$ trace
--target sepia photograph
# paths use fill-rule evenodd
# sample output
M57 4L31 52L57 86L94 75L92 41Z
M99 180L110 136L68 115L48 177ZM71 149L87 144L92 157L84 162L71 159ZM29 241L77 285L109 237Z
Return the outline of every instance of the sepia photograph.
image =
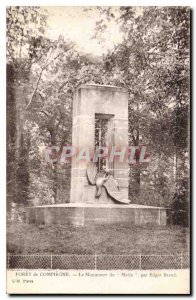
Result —
M6 6L6 119L7 183L6 228L7 294L57 293L106 294L190 294L190 67L190 7L186 6ZM94 279L99 283L94 288Z

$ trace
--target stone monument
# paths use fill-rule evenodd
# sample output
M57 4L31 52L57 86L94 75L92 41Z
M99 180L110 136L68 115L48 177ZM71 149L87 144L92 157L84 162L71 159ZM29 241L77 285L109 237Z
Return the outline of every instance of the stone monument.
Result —
M124 147L128 148L128 95L126 89L109 86L89 85L83 85L75 92L73 104L73 118L72 141L72 147L82 149L84 148L91 149L92 154L96 145L100 146L104 146L109 150L116 145L120 148ZM90 185L87 176L87 168L88 162L84 160L78 160L75 156L72 160L71 189L71 196L70 203L114 203L105 190L104 188L98 200L95 196L96 192L96 186ZM117 159L115 159L111 162L106 161L106 166L114 177L118 182L122 193L125 199L128 199L128 183L129 167L126 161L121 162ZM98 172L100 172L101 164L101 158L97 165Z
M120 158L120 152L118 156L118 149L128 149L128 94L126 89L113 86L107 86L86 84L79 86L74 94L73 104L72 147L78 151L84 149L84 155L89 154L90 160L78 158L75 154L72 158L71 181L70 203L65 203L53 205L45 205L27 208L27 220L29 223L48 224L73 224L81 226L92 224L104 224L123 223L138 224L138 225L149 224L166 225L168 220L168 212L167 208L132 204L128 198L129 166L127 160L113 159L108 158L106 153L105 158L101 158L101 152L96 151L102 147Z

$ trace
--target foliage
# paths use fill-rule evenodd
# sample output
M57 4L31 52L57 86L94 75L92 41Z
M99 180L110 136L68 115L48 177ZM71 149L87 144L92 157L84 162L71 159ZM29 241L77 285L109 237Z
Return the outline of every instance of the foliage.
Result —
M29 6L30 7L11 6L7 8L6 20L7 28L7 57L9 62L14 62L25 57L30 60L34 59L35 60L39 59L43 54L47 53L46 41L43 37L45 29L47 16L46 14L40 13L39 7Z

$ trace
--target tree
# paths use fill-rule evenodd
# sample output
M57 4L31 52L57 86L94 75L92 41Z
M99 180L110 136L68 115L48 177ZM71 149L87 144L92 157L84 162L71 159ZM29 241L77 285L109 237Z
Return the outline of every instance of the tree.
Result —
M34 62L42 57L42 56L47 49L43 50L45 48L34 42L41 38L41 31L43 33L46 16L39 13L39 7L7 7L7 88L7 110L8 114L7 123L7 127L8 163L7 167L8 197L8 210L11 202L25 203L28 195L28 179L29 175L28 166L28 151L29 141L28 130L25 134L24 129L25 118L24 109L28 100L28 92L30 71Z

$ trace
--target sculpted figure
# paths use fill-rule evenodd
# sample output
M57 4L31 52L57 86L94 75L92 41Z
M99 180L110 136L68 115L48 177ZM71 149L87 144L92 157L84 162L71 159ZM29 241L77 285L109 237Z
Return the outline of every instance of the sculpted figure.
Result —
M106 190L108 194L112 199L121 203L128 204L130 203L130 200L124 198L122 192L121 194L120 188L118 182L113 176L108 169L107 169L104 165L102 169L103 169L102 174L98 173L97 170L95 163L91 162L89 162L87 168L87 177L91 185L95 185L97 190L95 197L98 198L101 196L103 185Z

